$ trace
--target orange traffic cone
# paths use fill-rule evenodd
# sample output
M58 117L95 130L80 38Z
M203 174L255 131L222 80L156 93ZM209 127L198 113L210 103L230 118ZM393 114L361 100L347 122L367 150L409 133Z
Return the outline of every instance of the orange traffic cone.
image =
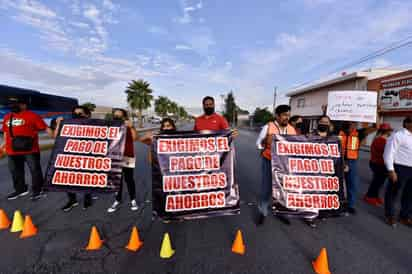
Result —
M103 239L102 241L97 230L96 226L93 226L91 232L88 245L86 248L86 250L99 250L101 247L103 243Z
M0 209L0 230L7 229L9 228L11 223L8 217L3 209Z
M20 236L20 238L24 238L31 237L37 234L38 229L37 228L33 223L31 218L30 215L26 215L25 218L24 224L23 226L23 230Z
M318 257L315 261L312 262L313 267L314 271L318 274L331 274L331 272L329 270L327 254L326 248L322 248Z
M128 245L125 248L131 251L133 251L135 252L140 249L140 248L143 244L143 243L140 239L138 231L136 227L137 226L134 226L132 231Z
M242 234L240 230L238 230L236 236L236 237L233 243L232 248L232 252L240 255L244 255L245 253L245 246L243 240Z

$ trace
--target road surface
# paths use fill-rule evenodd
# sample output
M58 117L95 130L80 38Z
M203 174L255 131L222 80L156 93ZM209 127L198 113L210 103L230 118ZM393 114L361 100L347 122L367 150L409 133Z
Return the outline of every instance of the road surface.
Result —
M39 228L38 236L21 241L17 235L6 231L0 231L0 273L16 272L21 273L43 272L64 273L226 273L313 273L311 263L322 247L327 247L330 269L333 274L343 274L412 273L412 229L404 226L394 229L384 224L382 219L383 209L366 205L358 198L358 215L325 220L314 230L298 220L293 220L291 225L284 224L274 217L269 217L263 226L256 227L254 220L256 209L256 197L260 182L259 158L254 145L257 136L255 132L242 130L236 142L237 164L237 177L240 185L241 207L241 215L167 224L152 219L151 206L151 188L150 167L147 160L147 146L136 143L137 163L135 176L138 193L137 198L141 207L136 213L129 210L127 192L123 196L125 200L121 209L117 212L110 214L105 211L113 201L113 195L101 195L92 208L84 212L80 206L65 214L59 209L67 201L64 193L49 193L47 198L32 203L27 197L13 201L7 201L6 196L13 188L5 159L0 161L0 208L5 209L11 219L15 209L21 210L25 214L31 214L34 222ZM105 246L101 250L93 252L85 252L91 225L96 225L105 241ZM137 225L144 243L143 248L136 253L127 252L124 247L127 243L132 225ZM160 246L164 232L170 232L172 244L176 251L175 256L169 260L159 259ZM231 245L237 229L242 229L247 250L245 256L239 256L231 253ZM361 186L360 197L365 191L371 177L367 165L367 153L361 153L360 180ZM43 168L46 165L50 152L43 152L42 157Z

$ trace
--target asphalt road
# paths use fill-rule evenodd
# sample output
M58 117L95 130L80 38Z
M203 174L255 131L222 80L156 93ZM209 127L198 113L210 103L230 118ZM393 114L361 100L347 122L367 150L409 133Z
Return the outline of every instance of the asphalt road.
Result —
M63 213L59 208L67 201L64 193L49 193L47 197L34 203L25 198L7 202L6 195L13 189L6 161L0 161L0 208L5 209L11 219L15 209L31 215L39 230L38 236L21 241L17 235L6 231L0 231L0 273L16 272L23 273L44 272L51 273L107 273L292 273L313 273L311 263L322 247L326 247L329 255L329 266L332 273L339 274L412 273L412 229L404 226L394 229L382 223L383 209L366 205L359 198L358 205L358 214L354 216L328 219L314 229L297 220L293 220L291 225L282 224L277 218L268 218L263 226L257 227L254 223L254 215L256 211L256 197L260 181L259 158L254 145L257 133L248 131L241 131L240 137L236 139L237 159L237 177L240 185L241 203L241 215L222 217L168 224L152 219L151 208L151 186L150 169L147 159L147 147L136 143L137 165L135 172L136 185L138 192L137 198L141 208L136 212L130 211L126 192L122 208L117 212L110 214L105 211L113 201L113 195L101 196L91 208L84 212L80 206L68 213ZM135 254L124 250L132 225L137 225L144 243L144 247ZM98 251L90 252L84 251L92 225L96 225L105 241L104 247ZM159 251L164 232L170 232L172 244L176 251L175 256L169 260L159 259ZM242 229L247 251L243 257L231 253L231 245L237 229ZM367 153L362 153L360 197L368 185L370 176L367 164ZM42 155L42 162L45 167L50 153L45 151Z

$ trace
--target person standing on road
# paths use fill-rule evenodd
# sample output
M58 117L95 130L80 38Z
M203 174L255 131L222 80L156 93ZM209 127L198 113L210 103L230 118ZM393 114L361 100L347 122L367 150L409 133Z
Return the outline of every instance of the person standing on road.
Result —
M356 129L357 123L353 122L349 122L345 121L342 128L339 132L339 137L341 141L342 146L342 150L345 163L345 181L347 185L347 194L348 202L346 210L347 214L356 214L355 205L356 198L357 194L358 182L359 175L358 174L358 167L359 151L361 144L369 134L376 130L376 128L368 128Z
M385 198L385 222L393 227L396 223L394 208L394 203L400 189L403 187L403 191L401 199L400 222L405 225L412 226L412 144L412 115L404 119L403 128L400 130L395 132L388 140L384 150L384 162L388 171L389 181L386 189Z
M25 164L26 162L31 172L32 180L32 191L31 200L36 201L42 197L41 191L44 180L40 162L39 132L47 130L50 135L46 124L40 116L28 109L27 101L22 98L13 97L8 99L11 110L11 112L5 115L3 122L4 142L2 146L8 156L8 164L14 187L14 191L7 196L7 200L13 200L25 196L29 194L28 187L25 182Z
M194 130L196 131L211 130L213 131L226 130L230 128L229 124L225 118L215 112L215 102L213 97L208 96L203 98L202 102L203 104L204 115L200 116L195 119Z
M297 115L293 115L289 120L289 124L293 127L294 127L297 135L300 135L305 134L304 129L303 119L302 116Z
M72 118L75 119L88 119L91 117L91 113L89 109L83 106L75 106L72 111ZM67 191L68 201L61 209L65 212L68 212L79 205L76 193L68 192ZM91 206L92 206L92 197L91 193L86 193L88 194L84 194L83 209L85 210ZM56 138L58 134L63 117L60 117L56 119L56 128L54 128L54 135L53 133L54 138Z
M364 197L364 201L369 204L376 206L380 206L384 203L383 199L379 197L379 193L381 188L384 184L388 176L388 172L385 166L383 156L386 143L393 130L389 124L383 122L379 128L376 136L371 145L370 152L370 160L369 164L370 168L373 173L373 177L371 183L367 192Z
M131 204L130 209L135 212L139 208L136 201L136 193L134 177L135 162L136 162L134 151L134 141L138 140L138 136L136 130L133 125L133 123L129 120L128 115L126 110L120 108L112 109L113 120L118 120L123 121L127 128L126 136L126 140L124 154L124 165L122 169L122 179L119 190L116 195L115 200L110 208L107 209L108 213L115 212L120 206L122 201L123 183L123 179L126 183L127 187L130 198Z
M272 160L271 152L271 148L273 136L277 134L290 135L296 135L295 129L289 124L290 112L290 106L286 105L279 105L275 111L275 121L271 121L263 127L256 142L257 147L261 152L261 170L262 176L260 194L258 204L259 216L256 224L260 225L264 223L265 218L269 214L269 209L272 205L272 179L271 158Z

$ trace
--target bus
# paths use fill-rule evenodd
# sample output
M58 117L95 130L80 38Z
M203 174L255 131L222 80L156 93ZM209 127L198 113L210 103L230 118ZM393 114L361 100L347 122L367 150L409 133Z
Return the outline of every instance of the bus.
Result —
M27 99L28 105L28 109L40 115L48 125L52 119L61 116L66 118L70 118L72 109L74 106L78 105L78 100L74 98L67 97L47 94L38 91L14 87L4 85L0 85L0 130L2 133L2 122L5 115L10 112L8 105L8 101L10 97L18 97Z

